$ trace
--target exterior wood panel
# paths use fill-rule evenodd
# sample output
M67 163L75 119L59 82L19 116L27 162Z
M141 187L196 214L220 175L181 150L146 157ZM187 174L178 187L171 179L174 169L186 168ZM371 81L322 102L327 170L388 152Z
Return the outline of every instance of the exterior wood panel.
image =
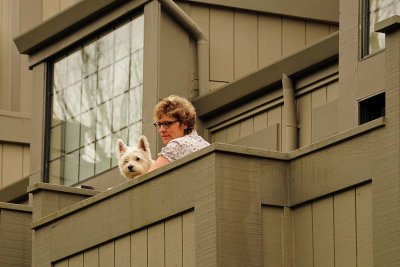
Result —
M338 95L339 83L338 81L331 83L327 85L327 98L326 96L327 102L331 102L336 100L338 99Z
M227 130L225 129L223 129L218 131L212 135L212 142L217 142L226 143L227 141Z
M258 35L259 63L259 67L265 66L280 58L282 55L282 18L278 16L269 16L260 14L258 20Z
M14 182L23 177L23 147L10 144L3 144L3 187Z
M282 107L280 106L277 107L268 111L268 126L271 126L277 124L278 126L278 151L281 151L282 145Z
M0 109L4 110L27 113L31 113L32 101L32 78L31 71L28 71L27 56L19 54L12 39L20 33L32 28L41 22L40 13L40 7L41 3L37 0L29 1L23 1L3 0L0 4L0 22L2 26L2 30L0 34L0 62L1 66L8 66L0 68Z
M8 143L0 143L0 188L8 185L15 182L20 179L30 174L30 150L28 146Z
M3 166L3 145L0 141L0 188L4 187L3 186L3 170L2 172Z
M128 235L123 237L116 240L115 241L115 266L118 267L130 266L131 258L131 253L130 255L131 249L131 239L130 235Z
M312 218L312 211L311 204L307 204L293 210L292 214L293 216L292 218L294 242L294 266L299 267L306 267L313 266L313 241Z
M319 89L311 93L312 100L312 108L315 108L324 105L326 102L326 86L324 86Z
M313 256L314 266L335 267L334 250L334 236L333 199L332 197L328 197L321 200L313 202L312 206L313 214L313 250L314 258Z
M94 248L89 250L83 253L84 257L84 267L98 267L99 265L99 252L98 248Z
M234 67L235 65L234 79L238 79L238 78L256 70L258 66L258 49L257 44L258 42L257 13L235 11L234 16Z
M160 11L161 7L158 1L156 2L151 2L144 7L144 24L146 28L144 32L144 42L147 48L143 50L145 60L143 62L143 83L147 93L143 94L143 103L154 103L154 100L160 98L159 93L159 69L158 64L159 60L159 34L153 34L158 31L158 26L160 23ZM152 148L157 148L161 146L161 141L158 137L158 135L150 123L143 123L143 134L145 134L149 140L153 158L156 158L156 150ZM153 115L153 109L143 108L143 118L148 118L149 121Z
M0 1L0 19L2 30L0 33L1 46L0 47L0 66L12 66L11 56L12 54L11 48L12 32L11 18L12 16L12 6L15 1ZM0 68L0 109L10 110L11 106L11 67L5 68Z
M55 267L69 267L69 263L67 258L66 260L61 261L54 264Z
M146 228L135 233L131 234L131 266L134 267L147 266L148 262L148 232Z
M195 266L195 245L194 212L192 211L149 227L129 235L119 238L100 246L87 251L64 259L56 263L55 266L59 266L80 267L119 266L123 267L128 266Z
M372 207L372 184L370 183L356 188L356 215L357 253L357 267L373 267L373 228L372 224L373 220Z
M183 255L182 259L183 263L183 266L191 267L195 267L195 242L196 244L195 236L194 211L186 213L182 216L182 239L183 237L182 245Z
M294 19L288 18L283 18L282 25L282 52L283 56L290 54L304 47L306 43L305 36L305 22L301 20Z
M264 206L262 210L263 250L263 266L284 266L284 247L283 238L284 234L283 229L283 208Z
M165 240L165 236L164 223L160 223L160 224L155 225L148 228L148 265L149 267L153 267L164 266L165 264L165 243L164 245Z
M48 0L42 0L42 21L44 21L49 18L56 15L60 10L60 1Z
M329 25L321 23L310 21L306 21L306 45L307 45L311 44L328 35L329 35Z
M21 57L12 40L10 37L10 63L9 67L11 72L9 78L11 81L11 88L10 86L11 93L11 97L10 110L19 112L21 109L21 100L23 96L21 91L21 81L20 72L21 60L20 62ZM11 24L10 31L11 29L10 35L15 37L15 33L19 33L21 28L20 23L21 25L21 17L20 19L21 11L21 5L24 4L20 1L12 1L12 9L10 14L14 20Z
M169 220L165 222L165 267L176 266L182 266L183 252L182 254L183 249L182 224L182 217L178 216Z
M71 267L84 267L84 265L83 254L80 254L76 255L68 259L68 266Z
M240 138L243 138L253 133L254 133L254 121L253 117L250 118L245 120L240 123Z
M231 143L238 140L240 137L240 124L235 124L231 126L229 126L226 130L226 141L227 143Z
M217 81L228 82L234 80L234 35L234 17L233 12L234 11L214 8L210 10L210 81Z
M334 213L335 249L334 247L335 255L335 264L338 266L357 266L356 235L355 191L354 189L346 191L340 194L335 195L334 200Z
M22 163L23 167L22 172L22 177L25 177L29 175L30 173L30 151L29 147L25 146L23 148L23 155L22 159L23 159Z
M182 77L189 77L189 74L193 72L188 68L189 64L189 37L185 29L174 20L165 10L161 10L160 31L159 61L159 89L158 96L159 98L171 95L172 94L180 95L186 97L189 95L188 82L187 78L183 79Z
M256 132L264 129L267 128L268 122L268 114L267 112L263 112L263 113L255 115L254 118L254 132Z
M10 266L27 267L31 266L31 231L30 227L31 219L31 212L17 210L21 207L25 207L21 205L14 205L18 207L16 208L6 206L14 204L6 204L0 203L0 266Z
M114 267L115 257L115 250L114 241L111 241L99 247L99 267Z
M312 120L313 118L312 127L312 138L313 142L324 139L334 134L338 133L338 124L337 119L338 105L338 101L336 100L327 103L312 110Z
M217 232L216 240L217 266L231 266L235 265L242 266L248 265L253 266L262 266L262 237L260 188L259 171L257 168L258 162L247 158L238 157L234 155L226 155L222 156L217 154L217 163L215 176L219 179L215 179L216 195L217 200L216 205L217 220L215 225Z

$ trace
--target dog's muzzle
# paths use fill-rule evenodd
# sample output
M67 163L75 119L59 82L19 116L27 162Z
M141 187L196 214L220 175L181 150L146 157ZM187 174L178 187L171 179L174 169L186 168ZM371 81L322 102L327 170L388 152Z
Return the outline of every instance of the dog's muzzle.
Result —
M129 172L134 172L134 166L133 165L129 165L128 168Z

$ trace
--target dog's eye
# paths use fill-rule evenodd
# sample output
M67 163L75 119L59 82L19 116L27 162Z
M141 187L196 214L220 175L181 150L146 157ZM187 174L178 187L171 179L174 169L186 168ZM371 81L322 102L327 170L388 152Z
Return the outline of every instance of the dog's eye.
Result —
M128 163L129 161L130 160L126 159L125 158L124 163Z
M138 157L136 157L136 161L139 161L141 159Z

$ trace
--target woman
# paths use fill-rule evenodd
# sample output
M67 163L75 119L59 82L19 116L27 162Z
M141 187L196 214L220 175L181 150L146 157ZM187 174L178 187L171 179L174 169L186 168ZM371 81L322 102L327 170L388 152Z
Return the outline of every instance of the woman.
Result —
M205 147L211 145L196 133L195 129L196 117L196 111L192 104L186 99L182 97L172 95L163 99L154 107L154 117L156 121L154 125L158 130L165 147L163 147L156 160L149 169L149 172L192 153Z

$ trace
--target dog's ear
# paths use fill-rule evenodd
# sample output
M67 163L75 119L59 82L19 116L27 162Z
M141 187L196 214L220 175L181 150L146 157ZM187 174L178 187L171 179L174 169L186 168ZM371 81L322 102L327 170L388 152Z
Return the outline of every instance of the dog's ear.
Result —
M120 158L122 154L126 152L127 148L127 147L122 140L123 139L119 139L117 140L116 149L116 155L118 159Z
M138 148L139 149L144 150L142 151L148 152L149 150L149 144L147 138L143 135L141 135L139 139Z

